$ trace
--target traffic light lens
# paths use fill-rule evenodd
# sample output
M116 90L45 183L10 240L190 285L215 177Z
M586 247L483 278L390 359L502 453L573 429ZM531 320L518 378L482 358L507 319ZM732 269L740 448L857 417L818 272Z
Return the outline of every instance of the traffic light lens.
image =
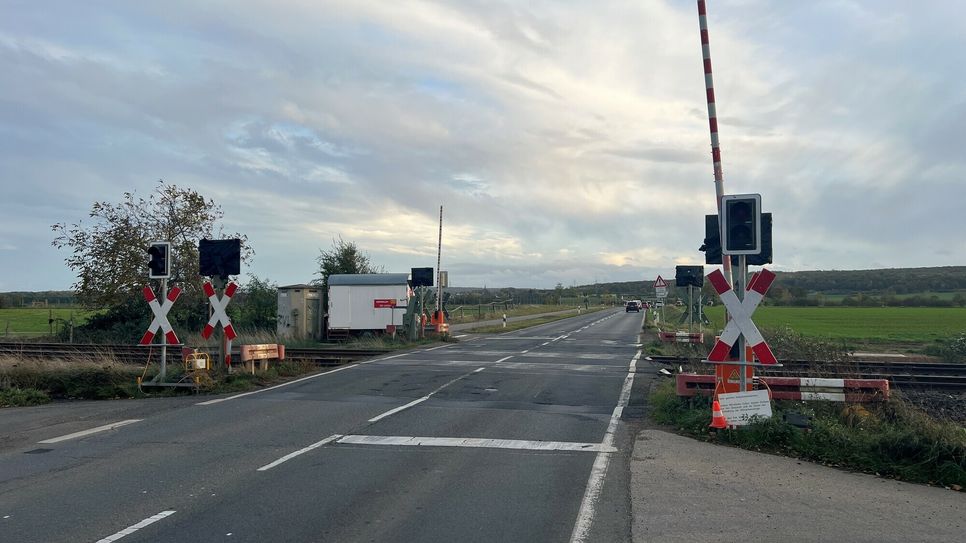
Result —
M753 251L760 250L758 239L758 199L749 197L735 198L724 201L724 228L725 242L722 246L727 254L733 251L743 254L754 254Z
M733 248L743 248L752 246L753 236L751 229L746 225L736 225L731 230L730 241Z
M150 257L148 265L150 278L165 278L170 275L170 271L168 259L168 253L169 245L166 243L158 243L150 246L146 251Z
M732 204L729 214L734 221L741 222L750 221L752 214L751 206L747 202L739 201Z

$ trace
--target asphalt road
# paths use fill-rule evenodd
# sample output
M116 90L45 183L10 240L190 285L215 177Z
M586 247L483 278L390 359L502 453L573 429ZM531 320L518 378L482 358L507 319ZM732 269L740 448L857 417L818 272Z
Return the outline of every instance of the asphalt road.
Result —
M0 423L0 541L136 541L446 541L631 541L629 457L632 437L619 419L632 388L642 314L604 311L503 335L462 338L460 343L380 358L247 395L56 405L3 411ZM65 439L61 437L111 423L125 423L112 429Z

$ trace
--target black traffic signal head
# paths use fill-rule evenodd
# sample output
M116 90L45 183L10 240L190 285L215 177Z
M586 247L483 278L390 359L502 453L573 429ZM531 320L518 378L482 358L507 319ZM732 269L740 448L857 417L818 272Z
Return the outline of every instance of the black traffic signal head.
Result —
M705 252L705 264L722 264L722 258L720 238L720 227L718 215L705 215L705 240L699 251ZM762 266L772 263L772 213L761 213L761 241L762 247L760 253L746 256L746 261L748 265ZM738 265L738 256L732 256L732 265Z
M199 240L199 275L207 277L219 277L226 278L231 275L240 275L241 242L238 238L215 240L203 239Z
M426 268L411 268L411 287L419 287L421 286L430 287L434 286L433 268L430 267Z
M147 250L150 257L149 264L149 278L168 278L170 275L170 242L152 242Z
M760 194L743 194L741 195L727 195L722 197L721 207L722 215L722 231L724 238L722 249L723 254L730 255L748 255L760 253L762 248L761 239L761 215Z
M689 286L702 287L704 278L704 266L677 266L675 279L677 287L685 287Z

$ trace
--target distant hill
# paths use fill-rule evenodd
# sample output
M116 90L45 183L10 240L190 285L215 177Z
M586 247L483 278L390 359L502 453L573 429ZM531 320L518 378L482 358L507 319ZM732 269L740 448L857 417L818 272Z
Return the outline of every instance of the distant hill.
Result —
M870 295L893 294L911 294L929 292L945 292L966 291L966 266L948 267L876 269L872 270L830 270L787 272L776 272L775 286L791 290L802 290L808 293L831 295L866 294ZM653 292L653 280L610 283L603 283L596 285L583 285L576 288L584 290L599 289L612 293L633 292ZM674 278L673 273L665 278L674 292Z
M799 288L809 292L833 295L844 294L910 294L926 292L949 292L966 290L966 266L946 267L880 269L874 270L777 272L776 277L776 284L788 289Z

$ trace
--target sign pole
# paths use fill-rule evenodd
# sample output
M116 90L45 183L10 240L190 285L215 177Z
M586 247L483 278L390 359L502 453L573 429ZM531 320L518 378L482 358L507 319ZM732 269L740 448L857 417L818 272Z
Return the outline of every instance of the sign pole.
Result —
M442 289L441 278L442 280L441 263L442 224L443 220L443 207L441 204L440 208L439 225L438 242L437 265L437 293L435 307L437 322L442 322L441 309Z
M219 364L225 362L225 349L226 337L223 328L218 330L219 359L218 357ZM216 290L216 292L219 298L224 294L225 283L224 276L217 275L211 278Z
M745 298L746 287L747 283L747 256L743 254L739 256L738 270L736 270L738 277L734 280L735 287L734 289L738 297L739 301L743 302ZM747 358L746 355L746 339L743 333L738 339L740 374L740 382L739 384L741 392L749 391L746 367ZM752 380L753 376L754 368L751 366Z
M166 377L166 366L167 344L166 334L161 334L161 357L160 372L158 380L163 383ZM163 300L167 298L167 278L161 278L161 294L160 298Z
M688 322L688 331L689 333L693 332L693 317L692 313L693 309L693 285L689 284L688 287Z

